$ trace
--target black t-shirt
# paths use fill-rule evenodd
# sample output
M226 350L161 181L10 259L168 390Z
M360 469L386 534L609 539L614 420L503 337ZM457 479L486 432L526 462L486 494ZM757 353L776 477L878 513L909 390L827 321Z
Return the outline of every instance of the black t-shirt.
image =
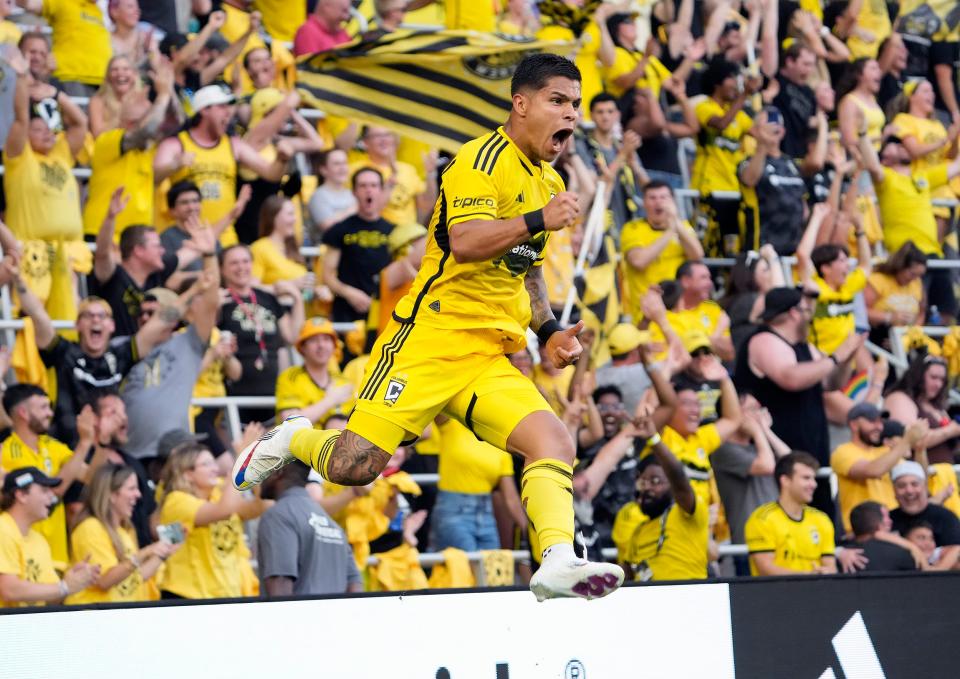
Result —
M115 327L115 333L118 337L135 335L138 329L138 316L145 291L153 288L162 286L177 269L178 261L176 254L168 252L163 255L163 270L149 274L143 287L139 286L121 265L117 265L112 276L106 281L100 282L92 272L88 277L88 284L91 294L101 297L108 302L112 310Z
M907 549L879 539L870 539L864 542L854 542L844 543L844 547L854 549L862 549L868 562L863 572L913 571L917 569L914 559Z
M236 336L238 349L236 355L243 368L241 380L227 384L229 395L269 395L274 393L278 371L278 352L285 344L278 322L288 311L272 294L260 289L254 289L250 296L238 296L240 304L232 297L221 307L221 317L218 327L222 330L230 331Z
M943 112L947 110L937 79L934 74L934 68L938 65L951 65L951 81L955 83L955 93L956 95L957 64L960 59L960 42L934 42L930 49L930 68L928 77L934 89L935 95L935 107Z
M84 353L79 344L56 336L50 346L40 352L41 358L46 366L55 368L57 384L56 404L50 434L72 448L77 443L76 416L89 399L90 393L100 388L117 387L139 358L136 354L136 348L132 337L121 337L112 339L107 350L101 357L92 357Z
M884 111L890 101L902 92L904 80L903 76L897 77L890 73L886 73L881 77L880 89L877 95L877 102Z
M772 102L781 112L786 133L781 143L781 151L790 158L802 158L806 156L807 150L807 137L810 127L810 119L816 114L817 108L814 92L809 86L797 84L780 75L776 75L780 90Z
M792 160L785 154L778 157L767 156L763 172L755 188L756 206L748 203L747 212L758 209L758 215L747 214L745 219L747 230L746 242L752 246L755 240L755 229L759 230L759 245L771 243L780 256L794 255L804 229L803 210L806 191L806 183ZM751 160L743 160L738 170L740 177Z
M323 235L322 242L329 247L337 248L341 253L337 273L338 278L342 283L358 289L372 296L378 286L378 275L391 261L387 245L387 239L395 225L381 218L374 221L368 221L355 214L344 221L334 225ZM357 312L346 300L338 296L334 298L332 313L334 321L341 322L355 321L366 317L366 313Z
M152 24L167 33L174 33L178 32L177 20L177 0L139 0L139 5L141 12L141 21Z
M960 545L960 520L950 511L938 505L928 504L925 510L918 514L907 514L900 508L891 511L890 516L892 520L894 530L905 536L912 526L919 522L929 523L933 530L936 546Z

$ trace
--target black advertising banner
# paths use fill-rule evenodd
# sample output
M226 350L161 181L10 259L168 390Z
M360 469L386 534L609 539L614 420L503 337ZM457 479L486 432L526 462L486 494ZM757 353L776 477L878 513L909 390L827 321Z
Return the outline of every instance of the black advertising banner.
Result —
M938 574L927 573L902 576L877 576L740 580L730 583L731 613L737 679L831 679L888 679L960 676L960 574Z

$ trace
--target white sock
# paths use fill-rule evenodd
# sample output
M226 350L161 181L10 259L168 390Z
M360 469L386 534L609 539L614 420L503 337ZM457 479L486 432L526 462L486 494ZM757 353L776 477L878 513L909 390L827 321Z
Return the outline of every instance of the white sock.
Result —
M553 559L560 558L568 560L573 560L577 558L573 549L573 545L568 543L558 543L546 549L542 553L542 561L544 562L549 558Z

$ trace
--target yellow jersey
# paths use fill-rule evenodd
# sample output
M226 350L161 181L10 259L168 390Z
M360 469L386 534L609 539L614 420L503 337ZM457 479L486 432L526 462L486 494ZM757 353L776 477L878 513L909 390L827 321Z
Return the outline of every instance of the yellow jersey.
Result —
M121 560L118 556L108 533L102 522L94 517L88 517L75 527L71 535L71 551L74 563L89 557L89 563L100 567L101 576L119 564ZM149 601L157 598L153 591L143 579L139 570L134 570L129 576L105 592L93 585L65 599L66 604L86 604L99 603ZM139 550L134 529L119 527L117 531L123 550L123 560L127 560Z
M180 550L167 560L159 588L189 599L238 597L243 595L243 578L246 547L244 541L243 524L238 515L200 527L193 525L197 512L208 501L182 491L173 491L166 495L161 506L159 524L181 523L186 531L186 539ZM216 503L222 495L219 487L212 492L209 502Z
M674 332L682 339L694 331L700 331L712 337L724 312L721 306L712 300L706 300L693 309L689 309L677 311L667 310L666 315L669 325ZM657 323L651 323L649 327L651 335L651 343L662 348L661 352L654 359L661 360L666 356L666 341L664 332ZM730 337L729 327L722 333L723 337Z
M19 240L78 240L82 238L83 228L78 184L72 172L75 162L65 136L61 132L49 154L43 155L35 153L28 141L18 156L11 158L4 153L5 174L3 179L7 202L5 217L7 225Z
M866 285L867 279L863 269L857 268L850 272L838 291L832 288L816 273L812 279L819 291L819 295L810 328L809 341L826 355L831 355L855 329L854 306L854 298Z
M636 51L632 51L619 46L615 50L615 58L614 63L603 71L603 79L607 91L619 100L627 90L615 84L616 79L633 71L644 58L644 53ZM672 74L657 57L652 55L647 58L643 68L643 74L636 82L634 87L638 89L645 88L649 89L655 98L659 97L663 82L670 78Z
M110 34L106 27L102 11L95 0L43 0L42 16L52 28L52 53L56 63L55 77L64 82L76 81L89 85L99 86L103 81L112 52Z
M123 153L121 145L126 130L112 129L101 134L95 141L91 165L92 173L88 184L89 194L83 210L83 234L96 236L106 216L113 191L119 186L123 186L125 196L129 198L128 204L116 218L115 239L119 242L120 235L127 226L139 224L153 225L154 209L154 182L153 161L155 150L154 145L145 150L135 149Z
M946 184L948 177L947 164L940 163L926 171L904 175L887 167L883 167L884 177L875 186L884 234L884 245L888 252L896 252L906 241L911 240L920 250L929 255L943 256L943 250L938 238L937 224L930 207L933 190Z
M290 259L279 249L274 241L268 237L263 237L253 242L250 247L252 258L252 275L264 285L271 285L279 281L295 280L307 274L307 268L302 264Z
M709 456L723 444L715 424L702 425L693 435L685 438L670 426L663 427L662 439L663 443L683 465L688 479L698 498L707 507L711 502L710 479L712 474ZM644 457L652 453L647 448L642 455Z
M191 136L187 130L177 135L185 152L192 153L196 155L191 166L180 169L170 177L170 186L185 180L194 182L199 188L202 195L201 218L209 224L214 224L228 214L236 202L237 164L232 143L229 136L222 137L215 146L209 148L199 145ZM223 248L238 242L232 223L221 235L220 242Z
M325 388L317 385L304 366L293 366L286 369L278 375L275 392L277 413L287 410L295 409L299 410L307 407L323 399L328 388L340 386L351 383L346 378L330 375L328 384ZM317 422L321 422L333 414L347 415L352 411L355 400L355 395L338 407L331 409L322 415Z
M439 474L438 487L441 491L482 495L491 493L497 487L502 477L512 477L514 473L513 461L510 454L478 439L471 431L457 421L450 419L438 427L441 433L442 446L439 453Z
M709 514L708 505L698 495L692 515L688 514L674 502L661 516L640 523L631 537L627 562L635 565L635 579L660 581L671 580L705 579L707 575L708 557L708 534Z
M292 2L285 0L254 0L253 9L261 12L263 25L269 35L276 41L292 43L298 28L305 23L307 18L306 3Z
M888 7L885 0L863 0L860 10L856 18L857 27L869 32L873 37L872 42L866 42L853 33L846 41L851 53L851 59L866 58L876 58L880 46L886 38L890 36L892 29Z
M44 584L56 584L60 579L56 572L48 543L41 534L31 528L26 535L22 534L17 524L7 511L0 514L0 574L13 575L28 582ZM39 605L44 605L43 602L5 602L0 599L0 607L17 607Z
M742 111L738 111L731 122L723 131L719 132L707 124L712 118L724 116L729 109L730 104L722 104L707 96L695 106L695 112L701 127L697 137L697 153L691 175L691 187L700 191L701 195L707 195L715 191L740 191L740 184L737 175L737 167L745 156L742 144L745 136L752 126L752 119Z
M22 36L22 32L18 26L10 20L5 19L0 22L0 44L18 45L19 41Z
M367 158L355 162L350 165L350 176L354 175L358 170L367 167L376 169L382 174L385 185L393 181L393 187L390 193L389 200L382 213L383 218L395 225L419 222L417 208L417 196L425 191L427 187L414 166L409 163L398 160L394 164L395 168L374 163Z
M502 8L500 0L443 0L446 28L457 30L471 30L480 32L493 33L496 29L496 22Z
M922 144L931 144L946 140L948 136L947 131L942 122L935 118L929 119L911 115L906 113L901 113L894 117L892 124L896 130L896 134L902 139L912 137ZM948 162L947 152L950 145L945 143L942 147L914 160L911 164L911 170L915 172L924 172L940 164ZM956 196L951 185L944 185L932 190L931 195L933 199L954 199ZM949 217L950 212L949 208L935 207L934 214L938 217Z
M621 507L618 511L614 521L611 533L611 538L618 551L618 561L625 562L629 561L631 539L641 524L649 520L636 501L630 501Z
M39 435L37 450L30 449L14 431L0 446L0 467L6 473L25 467L36 467L51 477L56 477L63 465L70 460L74 453L67 445L47 435ZM42 535L49 544L55 562L65 565L68 563L67 534L64 505L58 501L48 518L34 524L32 529Z
M575 370L573 366L568 366L560 370L559 374L551 375L545 370L541 364L533 366L532 381L541 392L548 403L557 415L562 415L563 408L560 396L566 399Z
M775 500L760 506L749 517L745 525L745 538L750 554L769 552L775 555L774 561L775 565L798 572L811 572L822 565L822 557L834 555L835 549L833 522L826 514L810 506L805 506L800 520L792 519ZM759 574L751 558L751 575Z
M877 459L889 451L888 447L861 447L852 442L841 445L832 452L830 459L830 465L838 480L838 497L844 529L849 533L851 532L850 513L853 508L865 501L876 501L894 510L898 505L889 473L879 478L869 478L861 480L852 479L849 475L849 471L857 461L864 460L868 462Z
M503 334L500 346L490 348L492 353L514 352L526 345L526 333L531 317L530 301L522 279L531 266L541 266L548 235L542 232L490 261L457 263L450 250L449 230L461 222L509 219L543 207L555 195L565 190L563 181L549 163L532 164L523 154L501 127L497 131L468 142L447 166L441 178L440 194L430 224L425 256L410 293L399 302L393 315L402 322L417 322L429 327L444 329L497 329Z
M918 314L923 297L923 281L919 278L914 280L905 286L900 285L894 276L878 272L872 272L866 282L877 292L877 300L874 306L877 310L904 313L914 317Z
M639 307L643 296L649 287L662 281L675 279L677 268L686 261L686 255L676 235L672 235L668 244L657 258L644 269L637 269L626 262L626 256L630 249L648 247L665 235L665 231L654 228L646 219L634 219L624 225L621 234L621 251L623 255L625 276L629 299L629 310L635 323L643 317ZM683 221L683 229L693 231L688 221Z

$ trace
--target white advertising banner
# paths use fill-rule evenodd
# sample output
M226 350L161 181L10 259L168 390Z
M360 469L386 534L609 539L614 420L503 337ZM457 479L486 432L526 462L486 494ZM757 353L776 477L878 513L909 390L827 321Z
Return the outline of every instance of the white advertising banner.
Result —
M263 677L345 679L622 679L647 677L734 679L734 660L729 591L727 584L629 587L599 601L559 600L538 603L530 592L490 592L370 597L288 602L268 602L56 612L0 616L0 674L4 679L45 677L76 678L132 676L163 679Z

